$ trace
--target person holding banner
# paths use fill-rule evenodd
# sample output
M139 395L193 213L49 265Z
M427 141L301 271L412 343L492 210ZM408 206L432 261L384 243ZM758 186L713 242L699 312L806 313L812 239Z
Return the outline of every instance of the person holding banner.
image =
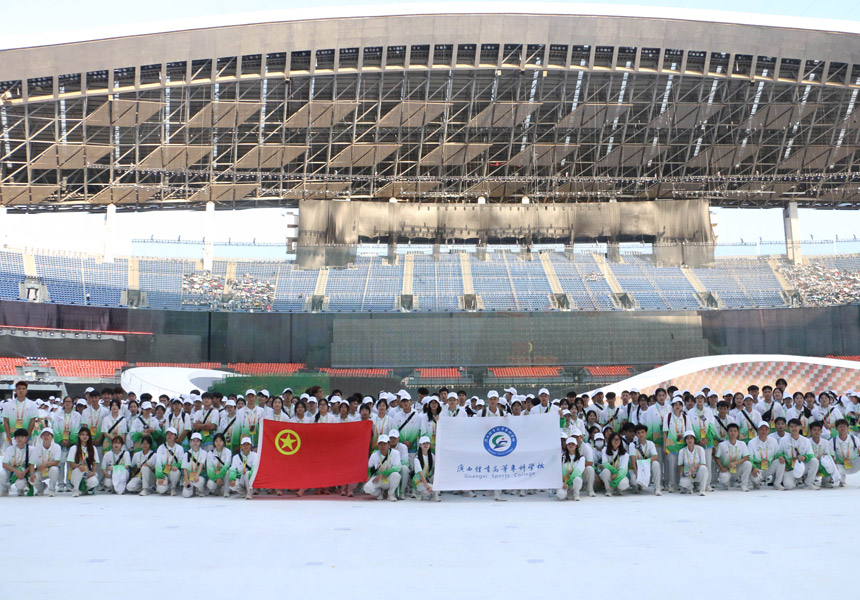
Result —
M431 450L431 442L430 438L426 436L422 436L419 440L418 444L419 448L414 461L414 468L413 485L419 499L424 500L440 501L440 495L438 491L434 491L432 484L434 472L434 466L435 458Z
M229 496L229 472L232 462L232 451L226 446L224 433L216 433L213 439L213 450L207 454L206 460L207 474L206 488L212 495L219 494L225 496Z
M617 496L628 489L630 484L627 475L629 468L629 456L624 449L620 435L613 431L609 433L608 439L602 454L601 470L599 476L604 485L605 495L610 498L614 492Z
M370 478L364 486L364 491L378 500L382 500L384 491L388 490L388 500L395 502L397 499L396 494L400 484L401 476L401 459L397 451L389 448L390 440L388 435L381 435L377 440L378 448L371 456L368 462Z
M677 454L677 462L680 479L681 494L689 494L694 492L694 484L698 486L699 496L705 496L710 476L706 464L705 452L702 446L696 445L696 435L691 429L684 432L682 439L685 445Z
M570 437L566 439L566 447L563 454L562 461L562 487L556 491L556 497L560 500L565 500L571 497L575 501L580 501L580 492L582 488L586 461L584 456L579 453L579 440L575 437Z
M141 440L141 450L135 453L132 458L130 478L126 487L129 492L138 493L142 496L146 496L155 490L155 465L156 453L152 448L152 438L148 435L144 435Z
M229 478L230 478L229 487L230 491L242 495L247 499L253 498L253 489L251 484L251 480L258 463L258 454L252 450L252 439L246 435L241 441L240 452L233 457Z

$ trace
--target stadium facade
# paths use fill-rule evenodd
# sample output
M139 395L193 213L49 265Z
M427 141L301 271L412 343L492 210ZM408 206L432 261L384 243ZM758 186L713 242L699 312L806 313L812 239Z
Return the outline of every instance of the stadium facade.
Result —
M553 14L479 14L475 13L329 18L210 28L0 51L0 93L3 99L0 139L0 202L12 210L185 208L198 205L231 206L309 205L298 231L299 246L411 240L450 241L652 241L659 243L711 244L707 205L785 207L789 237L797 206L855 208L859 198L854 173L860 121L854 108L860 81L860 45L856 34L779 27L659 18ZM710 256L690 251L665 258L670 262L706 263ZM329 206L334 199L385 203L359 209ZM307 265L335 260L300 256Z

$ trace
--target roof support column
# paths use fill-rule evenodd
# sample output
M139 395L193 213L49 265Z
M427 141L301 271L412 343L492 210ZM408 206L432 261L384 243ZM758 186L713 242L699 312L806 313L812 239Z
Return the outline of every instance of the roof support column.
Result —
M104 224L104 237L103 258L104 262L112 263L114 259L114 235L113 235L115 223L116 205L114 204L108 204L106 210Z
M214 220L215 206L214 202L210 201L206 203L204 222L204 240L203 267L205 271L211 271L213 266L214 240Z
M802 264L802 257L799 236L799 227L798 210L797 201L787 203L783 210L783 216L787 257L790 263L794 265L798 265Z

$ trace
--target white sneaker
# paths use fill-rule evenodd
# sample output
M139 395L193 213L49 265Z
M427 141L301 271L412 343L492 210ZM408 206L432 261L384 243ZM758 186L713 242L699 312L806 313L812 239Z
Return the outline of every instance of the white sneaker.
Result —
M778 491L782 491L785 489L783 485L781 484L776 484L774 487L774 489Z
M143 489L140 493L139 495L142 496L147 496L149 492L145 489Z
M395 493L389 492L388 496L388 500L392 502L397 502L397 498Z
M50 489L48 492L48 496L51 497L55 497L56 495L56 493L54 489Z
M656 491L655 489L655 496L662 496L662 494L661 490L657 489Z
M435 492L432 498L432 501L436 502L440 502L441 501L440 494L439 492Z
M573 499L575 501L580 501L580 495L579 493L575 493Z
M80 495L80 490L76 489L72 491L72 497L79 497Z
M595 493L593 491L589 491L588 493L588 497L595 497Z

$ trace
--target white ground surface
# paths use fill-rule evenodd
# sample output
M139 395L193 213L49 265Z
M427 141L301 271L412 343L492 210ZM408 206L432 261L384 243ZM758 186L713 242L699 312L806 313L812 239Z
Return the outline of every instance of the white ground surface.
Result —
M742 492L714 492L706 497L670 495L583 498L582 502L564 502L533 496L500 502L482 496L472 499L445 494L441 503L340 500L294 500L95 496L76 498L0 498L0 598L82 597L88 600L148 597L175 598L421 598L549 598L554 591L569 597L616 592L626 596L675 598L782 597L854 597L860 501L860 477L852 476L844 489Z

